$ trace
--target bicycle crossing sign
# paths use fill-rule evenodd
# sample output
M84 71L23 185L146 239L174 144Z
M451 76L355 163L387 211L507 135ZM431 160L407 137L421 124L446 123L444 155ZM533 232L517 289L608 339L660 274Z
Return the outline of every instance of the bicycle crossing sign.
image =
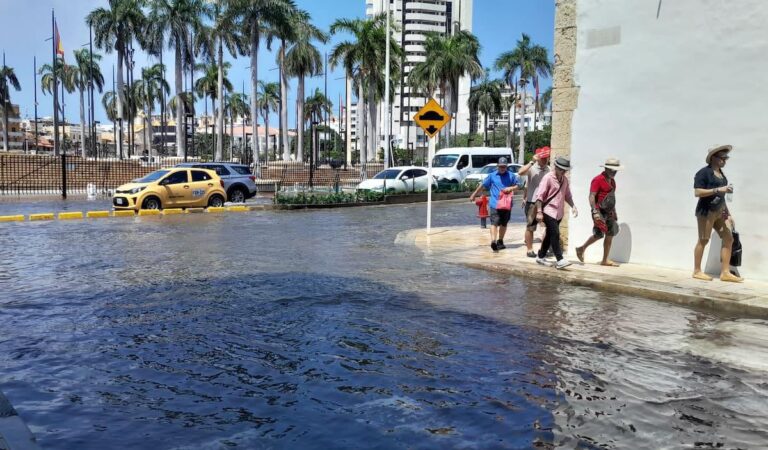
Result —
M426 105L419 110L413 118L416 124L420 126L428 137L432 138L451 120L451 116L446 112L434 98L430 98Z

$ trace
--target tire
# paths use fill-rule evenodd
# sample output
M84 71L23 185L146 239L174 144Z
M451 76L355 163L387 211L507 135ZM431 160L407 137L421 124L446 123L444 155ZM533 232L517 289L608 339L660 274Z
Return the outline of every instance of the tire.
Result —
M222 196L218 194L214 194L209 198L208 203L208 207L223 207L225 202L225 200Z
M154 196L150 196L150 197L145 198L142 204L142 209L145 209L158 210L162 209L162 205L160 199Z
M246 191L241 187L236 187L232 189L228 192L229 201L235 203L245 203L247 195Z

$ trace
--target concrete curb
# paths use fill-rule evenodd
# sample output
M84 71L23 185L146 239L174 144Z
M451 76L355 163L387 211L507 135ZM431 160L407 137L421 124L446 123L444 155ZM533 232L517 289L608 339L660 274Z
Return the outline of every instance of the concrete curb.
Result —
M436 228L428 237L424 229L404 231L398 234L395 242L399 244L412 245L422 250L425 256L449 263L458 264L477 269L512 275L553 281L608 292L630 295L737 315L768 319L768 283L749 280L742 284L723 283L716 280L712 282L702 282L692 279L689 272L684 271L629 264L616 268L602 268L594 264L575 264L564 270L538 265L533 258L527 258L521 240L508 240L506 250L493 254L488 247L488 236L486 232L479 233L479 227ZM510 224L507 236L522 236L524 224Z

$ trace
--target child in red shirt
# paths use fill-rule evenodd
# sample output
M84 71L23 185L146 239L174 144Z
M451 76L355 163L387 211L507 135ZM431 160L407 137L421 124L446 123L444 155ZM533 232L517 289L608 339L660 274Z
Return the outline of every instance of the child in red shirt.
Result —
M488 197L484 194L474 202L478 207L478 216L480 219L482 229L487 229L487 218L489 217L488 206Z

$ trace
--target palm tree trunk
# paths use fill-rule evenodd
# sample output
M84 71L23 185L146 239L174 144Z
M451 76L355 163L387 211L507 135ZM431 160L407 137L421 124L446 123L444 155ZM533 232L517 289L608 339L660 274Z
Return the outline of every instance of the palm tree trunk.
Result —
M269 110L265 108L264 112L265 132L265 154L268 158L269 152L269 142L270 138L269 119ZM273 154L274 159L277 159L275 154ZM273 148L273 153L275 149L276 148Z
M520 141L518 159L518 164L524 164L525 146L525 136L526 128L525 124L526 102L526 92L525 85L523 85L522 98L521 130L520 133Z
M223 73L223 46L222 39L218 38L218 71L217 96L220 101L220 106L218 110L217 121L217 139L215 157L215 161L221 161L223 157L224 114Z
M484 146L488 146L488 114L484 112Z
M251 80L251 94L250 105L252 125L252 134L254 142L253 155L255 173L258 173L260 143L259 145L255 124L258 124L257 96L258 80L258 55L260 43L260 39L259 24L257 20L252 22L250 35L251 39L250 58Z
M153 140L152 109L152 103L148 102L146 107L145 116L146 124L145 128L146 134L146 142L148 153L150 157L154 156L153 147L152 148Z
M214 151L214 155L213 153L214 158L216 157L217 147L216 141L216 137L217 137L215 133L209 133L207 132L210 125L211 125L209 121L209 117L206 117L206 134L212 136L213 140L214 140L214 144L212 148ZM214 115L216 114L216 100L212 95L211 97L211 114Z
M85 114L84 93L84 89L79 89L80 93L80 129L81 151L81 156L84 160L86 157L85 132Z
M232 160L233 158L234 144L234 132L232 111L230 106L229 116L230 128L230 158L228 159Z
M123 155L123 107L125 102L124 93L123 68L124 52L122 46L119 46L117 53L117 70L116 74L117 92L117 99L116 114L118 125L118 139L116 143L117 153L121 159Z
M286 161L290 160L290 152L288 134L288 113L287 109L288 101L288 81L284 63L285 61L285 53L286 45L285 40L282 40L279 52L279 63L281 70L280 84L281 98L280 109L282 142L283 150L283 160Z
M303 161L304 135L305 128L304 111L304 87L304 75L300 74L298 77L297 96L297 137L297 161Z
M177 42L175 50L175 81L176 101L177 105L175 113L176 119L175 134L176 132L176 153L177 157L183 157L186 152L186 129L183 124L184 112L184 103L181 99L183 92L183 78L182 71L183 67L180 43Z
M9 125L8 112L8 101L7 97L3 103L4 130L3 128L4 145L3 143L4 151L8 152L9 140L9 133L8 129Z
M378 159L378 149L376 145L377 139L377 106L375 100L374 86L369 86L368 93L368 100L367 104L368 108L368 127L369 131L368 136L368 150L367 155L368 161L373 161Z
M360 80L358 90L358 101L356 115L357 113L357 134L356 139L359 152L359 161L361 165L367 162L367 155L366 150L367 144L366 115L365 110L366 112L364 97L363 80Z

